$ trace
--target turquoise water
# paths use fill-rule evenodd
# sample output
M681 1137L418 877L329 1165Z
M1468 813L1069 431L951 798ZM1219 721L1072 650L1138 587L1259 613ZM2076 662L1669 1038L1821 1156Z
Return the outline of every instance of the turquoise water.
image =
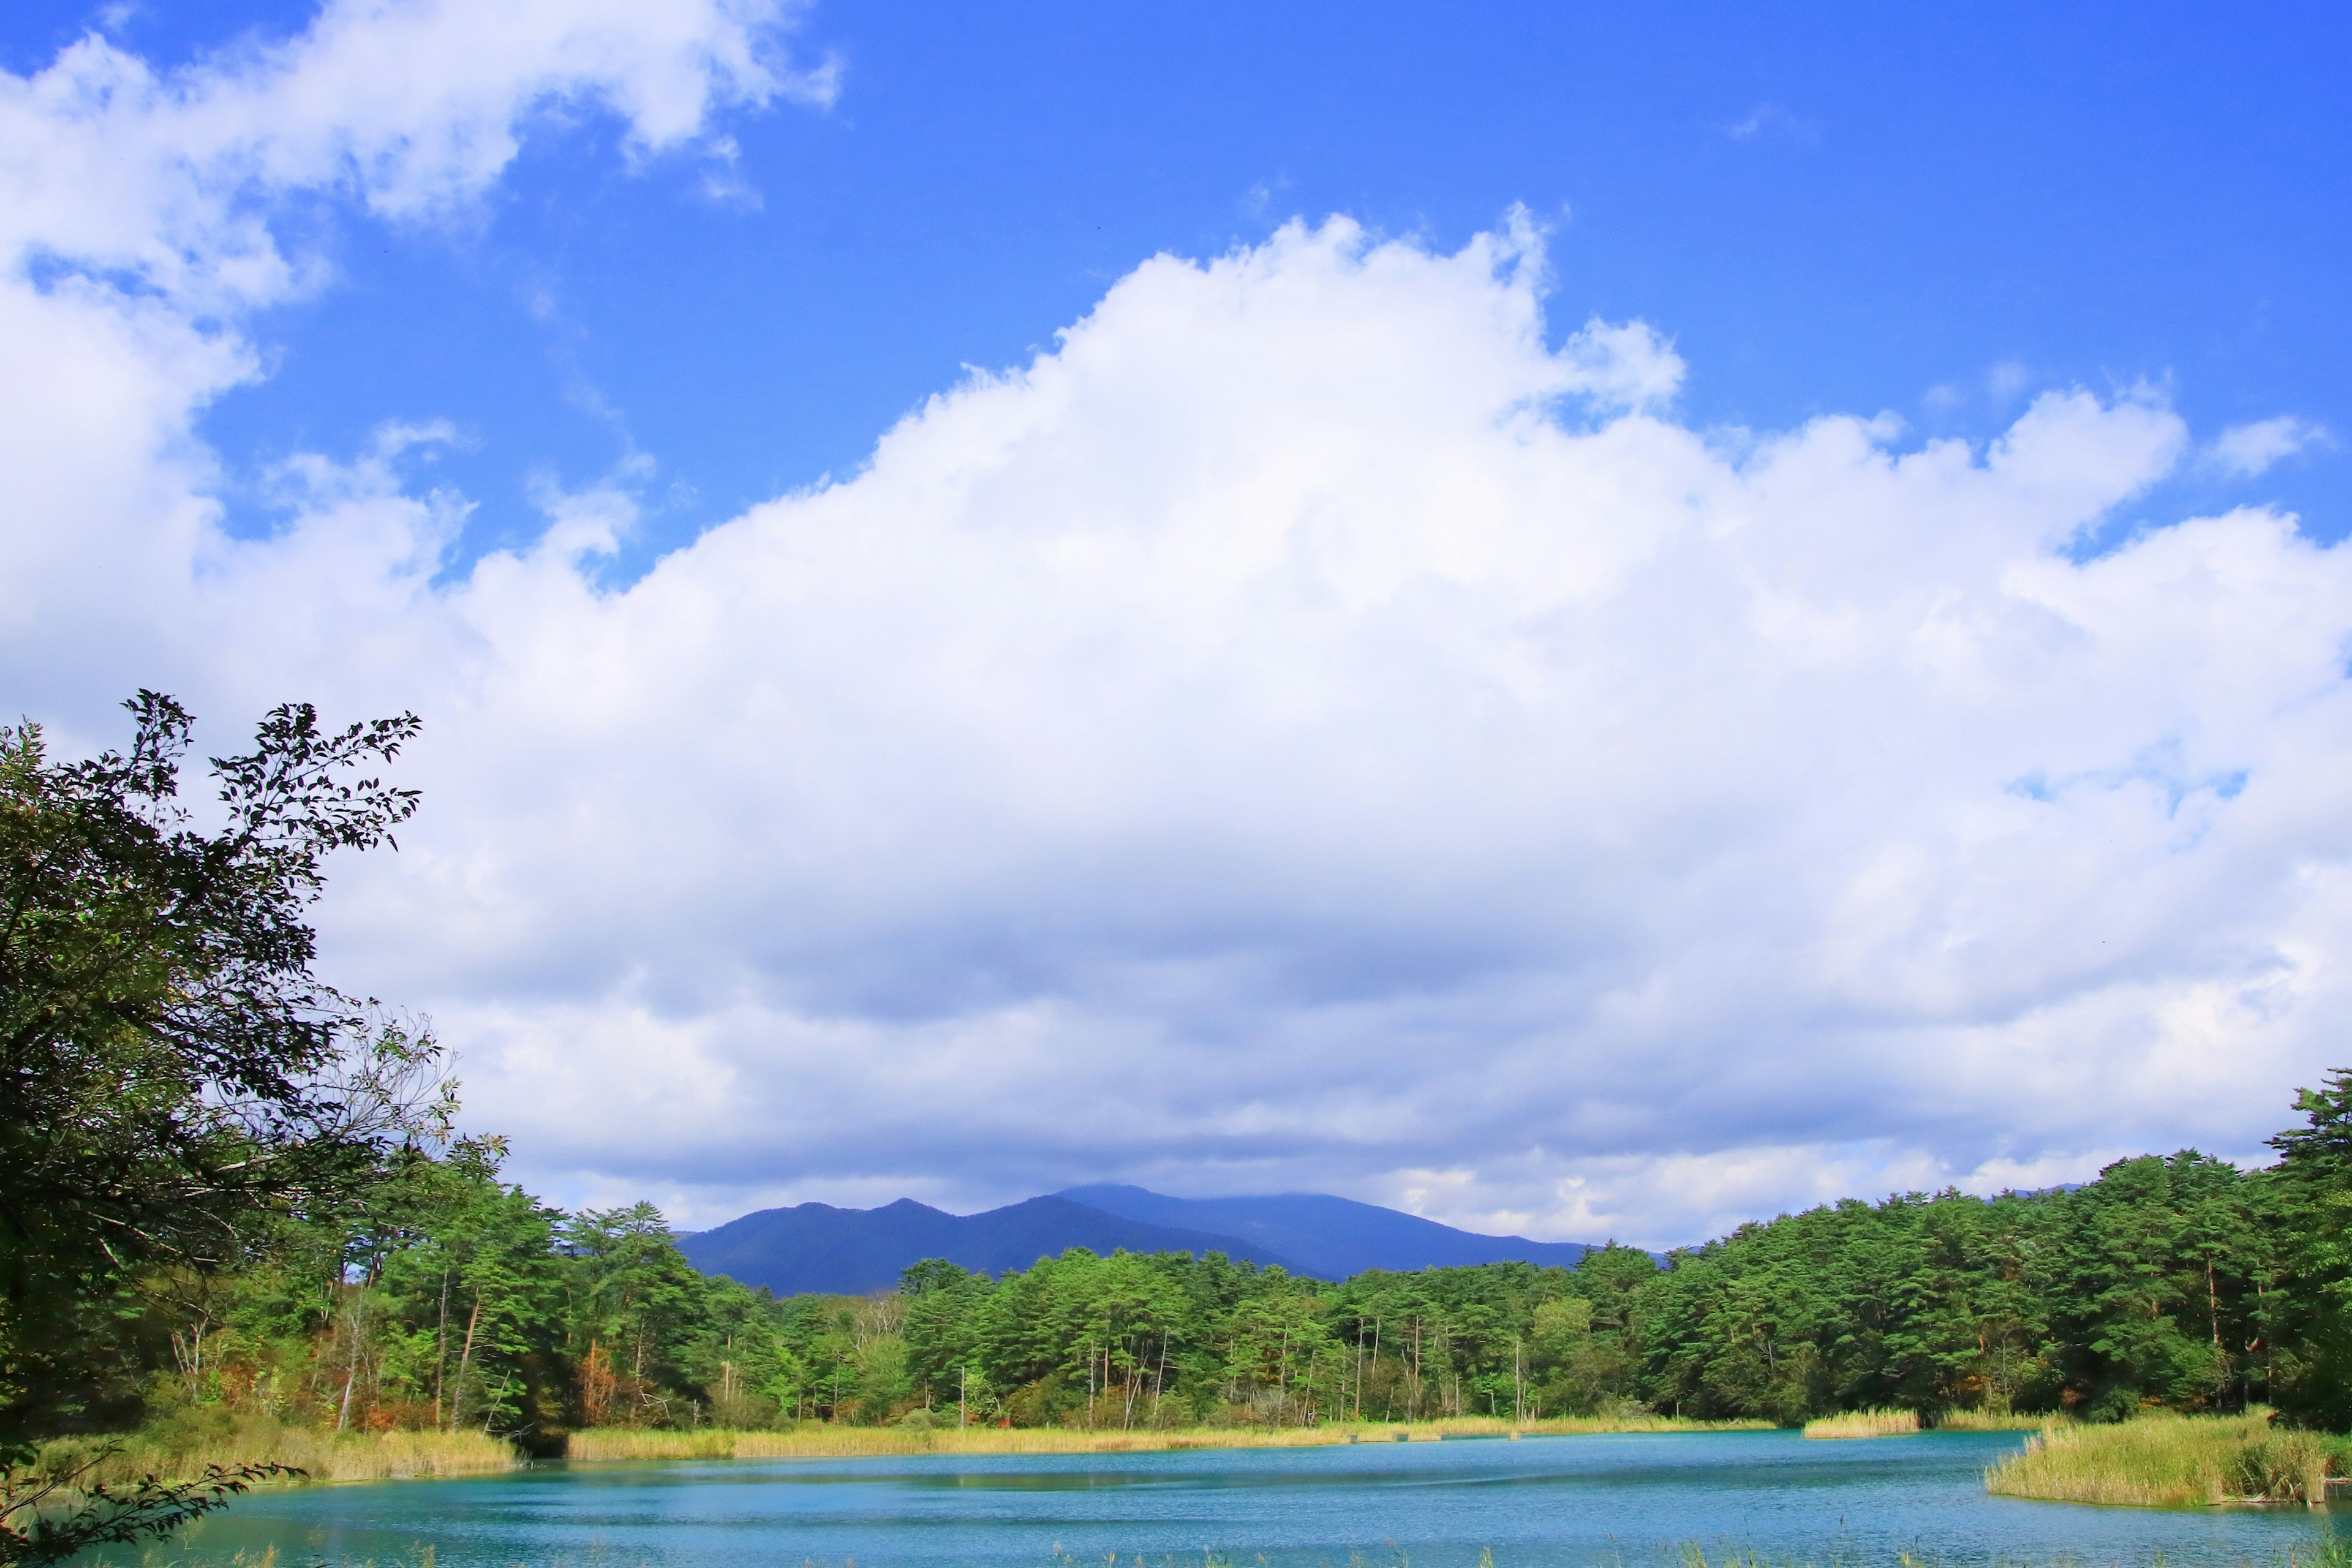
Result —
M2136 1510L1991 1499L1980 1489L1983 1465L2021 1441L2012 1434L1933 1434L1863 1442L1808 1442L1790 1433L1618 1436L1151 1454L550 1465L495 1479L317 1488L251 1496L145 1561L222 1565L276 1545L281 1563L416 1564L430 1545L437 1567L735 1568L809 1563L836 1568L946 1568L946 1564L1043 1568L1060 1557L1093 1568L1115 1552L1128 1568L1218 1554L1244 1568L1344 1568L1360 1553L1367 1567L1470 1568L1490 1549L1496 1566L1680 1563L1688 1543L1719 1564L1727 1552L1750 1551L1774 1563L1892 1563L1902 1552L1945 1563L2273 1563L2323 1539L2330 1518L2304 1510Z

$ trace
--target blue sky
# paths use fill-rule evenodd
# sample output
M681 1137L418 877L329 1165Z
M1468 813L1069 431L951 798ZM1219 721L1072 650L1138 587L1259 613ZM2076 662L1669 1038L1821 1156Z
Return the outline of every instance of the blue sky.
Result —
M2347 23L2330 6L1906 8L1518 6L1470 15L1444 6L1013 5L976 11L847 4L811 7L793 47L841 62L841 95L831 110L731 119L730 195L710 195L711 160L688 152L631 167L611 116L588 112L537 139L477 213L443 230L318 212L336 283L257 322L272 374L218 400L201 426L243 479L293 449L355 450L385 416L453 419L466 444L437 461L479 504L468 542L509 545L536 531L532 476L580 486L640 453L660 476L623 573L751 503L863 463L881 430L961 372L1022 363L1139 260L1161 250L1199 257L1260 239L1285 218L1347 213L1374 229L1456 247L1517 203L1557 229L1555 337L1591 314L1650 321L1691 363L1683 407L1696 424L1783 428L1824 412L1894 410L1920 436L1992 434L2044 387L2160 382L2192 425L2212 428L2285 412L2348 430L2352 125L2340 102ZM161 64L307 24L306 5L133 9L117 36ZM2351 454L2340 443L2271 472L2259 489L2327 538L2343 530ZM12 9L5 59L23 70L92 23L91 7L40 3ZM2154 499L2158 510L2238 498L2190 473Z
M398 856L342 866L320 915L333 978L426 1014L457 1053L475 1124L513 1135L519 1175L566 1203L652 1195L695 1226L777 1201L992 1203L1098 1179L1183 1193L1331 1190L1497 1231L1666 1245L1843 1194L2079 1180L2117 1155L2189 1144L2252 1159L2352 1018L2352 552L2345 24L2327 7L990 7L556 0L94 8L28 0L0 26L0 710L42 718L68 751L115 740L113 701L142 684L186 697L217 743L275 700L425 716L410 767L429 805Z

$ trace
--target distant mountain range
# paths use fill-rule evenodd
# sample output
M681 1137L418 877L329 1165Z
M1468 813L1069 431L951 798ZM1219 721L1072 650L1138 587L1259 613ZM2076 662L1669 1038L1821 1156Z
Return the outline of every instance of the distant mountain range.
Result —
M1177 1199L1129 1185L1098 1184L1066 1189L1055 1196L1132 1221L1183 1227L1241 1238L1244 1246L1226 1249L1238 1258L1266 1247L1280 1255L1291 1271L1336 1281L1368 1269L1406 1270L1510 1261L1573 1267L1589 1248L1583 1243L1541 1243L1516 1236L1495 1237L1464 1230L1381 1206L1324 1194L1301 1194L1212 1199Z
M1573 1266L1586 1247L1475 1234L1375 1205L1318 1194L1200 1199L1173 1198L1133 1186L1101 1184L1076 1188L962 1217L908 1199L866 1211L812 1203L750 1214L712 1230L681 1237L679 1246L695 1268L785 1295L804 1292L861 1294L893 1286L905 1267L925 1258L943 1258L966 1268L999 1275L1079 1246L1096 1251L1212 1253L1334 1280L1370 1268L1401 1270L1513 1260Z

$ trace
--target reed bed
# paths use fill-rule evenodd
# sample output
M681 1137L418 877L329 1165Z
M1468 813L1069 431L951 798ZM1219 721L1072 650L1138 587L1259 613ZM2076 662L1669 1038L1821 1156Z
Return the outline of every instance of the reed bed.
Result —
M1874 1409L1849 1412L1807 1422L1802 1434L1808 1439L1864 1439L1918 1433L1922 1426L1916 1411L1892 1409Z
M571 1433L565 1455L574 1460L633 1460L873 1457L940 1453L1004 1454L1105 1453L1333 1446L1355 1442L1384 1442L1635 1432L1685 1432L1769 1428L1767 1422L1702 1422L1648 1415L1568 1418L1520 1424L1497 1419L1468 1418L1411 1424L1325 1424L1311 1427L1212 1427L1153 1429L855 1426L810 1424L790 1430L590 1428Z
M814 1426L788 1431L675 1430L599 1428L574 1431L569 1437L565 1456L573 1460L845 1458L930 1454L1046 1454L1162 1451L1175 1448L1318 1446L1348 1440L1326 1428L1246 1431L1229 1429L1200 1431L971 1427L963 1429Z
M44 1464L56 1468L99 1457L84 1479L115 1486L151 1475L166 1481L198 1478L206 1467L276 1463L299 1468L310 1481L354 1481L421 1479L498 1472L520 1468L524 1462L511 1444L479 1432L392 1431L332 1433L293 1426L255 1424L203 1435L142 1433L100 1442L79 1440L52 1445L43 1452Z
M2029 1440L2024 1449L1989 1467L1984 1479L1988 1492L2021 1498L2155 1507L2264 1501L2317 1503L2325 1500L2328 1455L2322 1439L2313 1433L2273 1428L2263 1414L2240 1416L2150 1415L2112 1426L2078 1425L2048 1429Z
M570 1433L565 1455L578 1460L667 1460L880 1457L927 1454L1071 1454L1312 1447L1352 1443L1646 1432L1691 1432L1769 1428L1767 1422L1704 1422L1638 1414L1633 1415L1558 1418L1525 1423L1471 1417L1405 1424L1343 1423L1305 1427L1214 1427L1146 1429L857 1426L810 1423L791 1430L587 1428ZM259 1423L201 1433L153 1430L105 1440L76 1440L52 1445L43 1456L50 1466L75 1465L98 1455L88 1479L119 1485L150 1474L165 1480L193 1479L209 1465L230 1466L271 1462L295 1467L313 1482L425 1479L509 1471L527 1463L510 1444L478 1432L396 1431L335 1433Z
M1763 1419L1702 1420L1642 1413L1625 1415L1550 1418L1516 1424L1499 1421L1490 1424L1493 1430L1501 1434L1515 1430L1528 1436L1600 1435L1627 1433L1683 1433L1778 1430L1777 1423ZM1465 1421L1447 1424L1447 1430L1475 1426L1475 1423Z
M1950 1410L1937 1415L1934 1424L1937 1430L1955 1431L2007 1431L2037 1430L2065 1422L2064 1416L2048 1414L2030 1414L1970 1410Z

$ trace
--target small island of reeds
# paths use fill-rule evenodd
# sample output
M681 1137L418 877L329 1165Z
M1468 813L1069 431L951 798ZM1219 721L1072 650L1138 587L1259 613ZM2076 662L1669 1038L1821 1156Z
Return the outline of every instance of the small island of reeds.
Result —
M1813 1439L1854 1439L1915 1434L1922 1429L1918 1412L1906 1409L1868 1409L1847 1412L1806 1422L1802 1436Z
M2030 1439L2024 1448L1988 1468L1986 1489L1997 1495L2052 1500L2158 1507L2259 1503L2317 1504L2325 1500L2331 1458L2337 1446L2315 1433L2278 1427L2260 1410L2239 1415L2178 1415L2159 1412L2118 1424L2052 1426Z

